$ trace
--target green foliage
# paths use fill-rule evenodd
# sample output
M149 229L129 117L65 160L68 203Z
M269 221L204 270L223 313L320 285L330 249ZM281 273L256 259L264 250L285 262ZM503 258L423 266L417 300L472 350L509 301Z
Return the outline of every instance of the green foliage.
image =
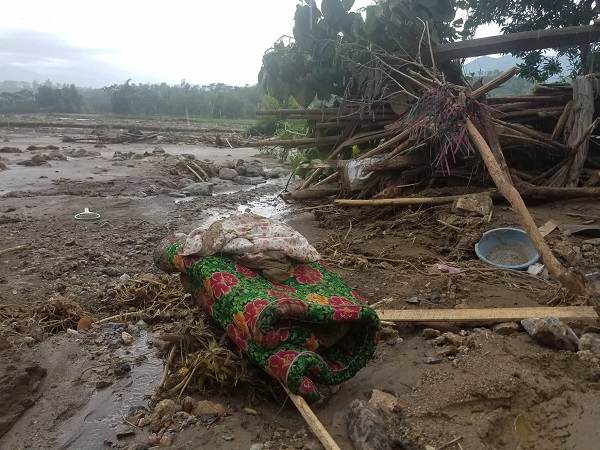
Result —
M505 34L525 31L583 25L588 25L594 20L600 18L600 12L595 2L590 0L555 0L551 1L543 0L524 1L516 0L496 0L485 2L477 0L458 0L458 7L467 11L468 18L465 22L462 34L465 38L470 37L474 34L478 26L486 24L497 24ZM519 66L521 70L520 76L532 82L543 82L555 75L561 74L564 70L556 56L551 56L540 50L528 52L517 52L512 55L525 58L524 63ZM568 55L571 65L571 77L598 69L598 55L597 48L591 48L588 44L577 48L556 48L557 56Z
M372 73L366 73L356 67L368 67L372 62L368 52L371 47L390 52L406 53L413 59L419 52L419 45L425 26L430 30L433 43L456 39L457 32L454 26L448 24L455 16L454 0L381 0L365 9L365 18L358 12L350 12L354 2L350 0L322 0L320 10L314 0L306 0L296 7L293 32L294 39L286 43L280 39L263 57L263 62L259 77L259 84L268 94L280 100L293 96L300 106L306 108L315 98L327 101L333 96L342 96L351 90L355 93L382 90L374 89Z
M58 85L54 86L51 82L47 82L40 86L36 86L36 93L31 89L22 89L17 92L4 92L0 93L0 112L7 113L30 113L39 111L48 112L71 113L77 113L81 111L82 101L82 97L74 85Z
M276 134L281 125L281 118L277 116L259 116L257 120L247 130L247 134L250 136L271 136ZM300 108L296 101L292 97L288 97L285 101L279 101L273 97L268 95L263 95L260 101L259 107L262 109L298 109Z

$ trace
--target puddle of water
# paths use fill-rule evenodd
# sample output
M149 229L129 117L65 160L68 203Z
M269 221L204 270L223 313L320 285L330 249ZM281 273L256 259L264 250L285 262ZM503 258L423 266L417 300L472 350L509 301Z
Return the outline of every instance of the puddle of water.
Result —
M62 450L102 450L106 449L105 440L116 441L116 430L122 425L128 410L131 406L144 405L146 396L153 394L153 390L159 383L163 369L161 360L156 357L154 349L149 347L146 342L146 332L142 330L140 335L128 349L130 353L130 359L134 360L138 356L145 355L145 359L140 363L130 362L131 372L126 376L116 380L114 384L103 390L96 390L82 412L77 414L61 425L59 433L61 440L58 448Z
M244 205L240 205L238 208L238 212L251 212L266 217L274 219L283 219L290 210L290 206L276 195L269 195L261 197L257 200Z

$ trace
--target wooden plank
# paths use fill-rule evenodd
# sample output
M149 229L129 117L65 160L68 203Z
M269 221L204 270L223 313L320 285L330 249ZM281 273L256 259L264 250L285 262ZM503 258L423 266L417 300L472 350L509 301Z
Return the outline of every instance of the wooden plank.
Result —
M589 306L572 306L568 307L539 307L505 308L461 309L425 309L389 310L378 310L377 314L382 321L403 322L492 322L519 321L526 318L556 317L560 319L577 320L595 320L599 318L593 307Z
M592 25L568 27L553 29L529 31L462 41L438 45L432 48L435 60L439 62L442 61L501 53L512 53L521 51L572 46L600 41L600 25Z

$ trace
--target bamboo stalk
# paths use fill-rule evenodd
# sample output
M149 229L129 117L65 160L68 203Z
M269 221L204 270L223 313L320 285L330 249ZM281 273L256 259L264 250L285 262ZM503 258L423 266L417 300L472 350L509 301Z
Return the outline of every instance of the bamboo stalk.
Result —
M476 99L484 95L488 92L494 89L502 84L514 76L518 71L517 67L512 67L501 74L489 82L474 91L470 94L472 98Z
M461 196L455 195L456 196L436 197L410 197L386 199L354 200L338 199L334 201L335 204L343 206L367 206L371 207L384 206L396 206L419 205L436 205L452 203L455 200Z
M300 413L306 421L311 430L317 437L325 449L326 450L341 450L328 432L316 416L303 398L295 394L291 393L287 387L285 387L286 392Z
M573 100L570 100L565 107L563 112L560 117L553 131L551 138L552 140L556 141L559 137L563 130L568 118L571 113L574 104Z
M533 138L541 141L557 149L564 151L565 153L568 151L568 147L563 144L550 139L550 136L540 132L531 129L525 126L517 124L510 123L496 119L493 119L493 122L502 126L506 128L521 132L521 133Z
M471 120L467 118L467 129L472 141L480 153L500 193L507 199L518 216L523 227L550 273L566 287L577 295L587 295L591 293L584 276L579 272L573 269L566 270L556 258L540 233L521 196L512 183L504 174L494 157L489 147Z
M185 166L190 172L194 174L194 175L199 181L204 182L205 180L193 169L188 165L186 164Z
M521 111L517 111L505 113L502 116L503 119L513 118L534 117L542 117L564 112L564 107L545 107L543 108L532 109Z
M299 139L293 140L267 140L261 141L247 142L247 145L254 147L283 146L281 147L296 147L308 144L314 146L327 145L335 143L340 138L339 134L338 136L330 136L310 138Z

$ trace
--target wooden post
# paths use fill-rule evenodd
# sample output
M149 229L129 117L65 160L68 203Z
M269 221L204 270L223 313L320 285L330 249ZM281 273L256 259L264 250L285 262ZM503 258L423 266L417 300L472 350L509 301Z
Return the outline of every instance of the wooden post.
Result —
M507 179L484 139L471 121L467 119L467 130L473 143L479 151L486 165L491 176L500 192L510 203L513 209L518 216L523 227L533 244L549 272L567 288L577 295L590 295L590 290L584 276L578 271L574 269L565 269L556 258L540 233L521 196L512 184L511 180Z

